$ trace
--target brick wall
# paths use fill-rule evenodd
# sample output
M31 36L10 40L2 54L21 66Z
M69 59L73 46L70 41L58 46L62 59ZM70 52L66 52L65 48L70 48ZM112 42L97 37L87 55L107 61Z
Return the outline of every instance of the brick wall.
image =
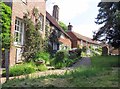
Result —
M17 2L13 2L12 5L12 10L11 25L11 34L14 38L15 23L16 16L17 17L21 19L23 19L24 14L22 13L27 13L28 10L30 13L31 14L34 7L35 7L39 10L39 14L40 12L44 17L44 30L40 33L42 33L44 38L45 33L45 22L46 18L45 20L46 16L46 11L45 0L37 0L40 2L27 2L27 4L23 3L21 0L17 0ZM15 47L13 43L11 43L10 54L10 66L14 65L15 63L16 54L16 50L17 46Z
M61 42L65 45L69 46L71 49L71 43L70 39L64 36L64 38L61 38L60 36L59 41Z

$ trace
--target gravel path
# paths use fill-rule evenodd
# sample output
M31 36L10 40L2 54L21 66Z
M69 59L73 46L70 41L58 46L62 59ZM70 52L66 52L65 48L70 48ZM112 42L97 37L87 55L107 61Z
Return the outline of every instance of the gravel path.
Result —
M77 61L79 62L76 63L71 67L60 69L53 70L49 70L41 72L33 73L31 74L18 76L14 77L10 77L9 79L20 78L22 78L31 77L29 78L33 77L37 77L49 75L54 74L62 75L63 74L67 71L68 72L74 69L75 68L76 68L82 65L89 66L90 66L91 62L90 58L86 57L83 58ZM4 77L0 79L0 83L2 83L3 84L6 80L6 78Z

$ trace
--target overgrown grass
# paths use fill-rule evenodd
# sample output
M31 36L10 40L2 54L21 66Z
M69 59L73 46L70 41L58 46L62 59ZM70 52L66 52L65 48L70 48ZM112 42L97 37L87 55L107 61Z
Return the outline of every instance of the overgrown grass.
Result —
M101 56L97 57L91 57L92 62L91 67L86 67L82 66L79 68L78 68L71 72L67 72L63 75L50 75L36 78L30 79L31 78L23 79L17 79L11 80L4 84L3 83L3 87L10 86L15 86L19 87L23 86L36 87L67 87L118 87L119 80L118 73L119 67L118 65L120 61L118 61L120 58L120 56Z
M99 67L118 67L119 66L120 68L120 56L94 56L96 57L91 57L92 61L91 59L92 63L91 61L92 65L92 66Z

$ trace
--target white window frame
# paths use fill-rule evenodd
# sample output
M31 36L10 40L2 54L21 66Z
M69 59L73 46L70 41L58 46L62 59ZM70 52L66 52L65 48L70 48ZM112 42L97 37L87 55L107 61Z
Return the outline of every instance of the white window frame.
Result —
M44 27L44 17L41 13L39 17L40 25L40 31L43 31Z
M81 40L81 44L83 47L83 40Z
M24 24L23 21L18 18L15 19L15 30L14 30L14 38L15 38L14 43L15 45L23 45L23 41L24 41ZM16 37L16 34L18 34L18 38ZM18 39L18 40L17 40Z
M53 42L53 50L57 50L57 44Z

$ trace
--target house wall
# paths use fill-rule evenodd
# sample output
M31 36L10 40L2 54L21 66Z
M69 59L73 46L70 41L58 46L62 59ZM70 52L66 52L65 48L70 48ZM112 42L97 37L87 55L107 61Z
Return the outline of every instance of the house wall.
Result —
M71 40L72 44L71 48L76 48L77 46L77 40Z
M60 43L61 41L62 43L70 48L71 48L71 43L70 39L63 35L61 35L61 37L59 39Z
M14 38L15 23L16 16L17 17L21 19L23 19L24 13L27 13L27 11L30 12L30 16L32 13L32 11L35 6L44 17L44 30L40 33L42 33L44 38L45 33L45 23L46 13L45 0L38 0L38 2L27 2L27 4L23 3L21 0L17 0L17 2L12 2L12 10L11 25L11 34ZM21 46L15 46L13 42L11 45L10 52L10 57L9 55L10 59L10 66L14 65L16 63L15 58L16 60L16 50L17 48L21 48ZM34 20L33 16L32 19Z
M118 49L114 49L110 51L110 54L113 55L120 55L120 50Z

